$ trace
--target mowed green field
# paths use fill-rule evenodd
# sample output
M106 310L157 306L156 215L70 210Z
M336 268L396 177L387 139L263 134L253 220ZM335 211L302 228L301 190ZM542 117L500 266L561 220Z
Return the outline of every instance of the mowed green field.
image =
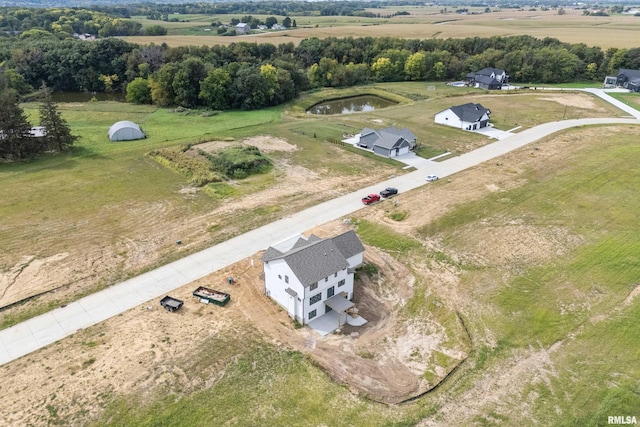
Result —
M284 31L270 31L257 34L230 37L217 35L210 23L218 21L228 24L232 18L241 19L242 15L179 15L171 16L188 22L174 22L150 21L143 17L135 18L145 26L162 25L168 29L168 35L153 37L146 36L124 37L129 41L142 44L166 43L170 46L191 45L227 45L238 41L278 44L292 42L297 45L303 39L314 37L378 37L385 36L412 39L433 39L526 35L539 38L552 37L568 43L584 43L589 46L598 46L603 49L614 48L638 48L640 37L640 18L630 15L615 15L603 17L583 16L582 10L565 9L565 15L558 15L556 8L544 11L539 9L533 10L492 9L491 13L484 13L484 8L471 8L468 15L454 13L455 8L449 8L446 13L439 13L442 8L426 7L400 7L369 10L387 16L403 9L411 14L386 18L374 18L331 16L290 16L296 20L297 28ZM269 16L255 15L263 19ZM275 17L280 21L285 17Z

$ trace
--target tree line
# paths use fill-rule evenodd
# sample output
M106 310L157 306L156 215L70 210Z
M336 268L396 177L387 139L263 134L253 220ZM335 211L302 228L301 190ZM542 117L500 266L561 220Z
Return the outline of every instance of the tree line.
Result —
M512 82L560 83L579 80L602 81L606 75L616 75L620 68L640 69L640 48L604 50L582 44L567 44L552 38L538 39L527 36L453 39L404 39L388 37L305 39L297 46L292 43L278 44L238 42L225 46L199 46L135 45L113 37L90 42L71 39L60 40L50 35L31 38L9 37L0 38L0 62L7 85L23 95L43 82L54 91L107 91L126 92L129 102L154 104L161 106L179 105L190 108L199 107L221 110L236 108L255 109L290 101L302 91L319 87L345 87L376 82L405 81L447 81L463 79L468 74L488 66L507 70Z
M141 33L142 24L131 19L127 9L117 8L109 8L108 12L86 9L62 8L51 9L2 7L0 11L0 30L9 33L20 32L22 37L27 37L40 32L47 32L59 38L70 38L74 33L79 34L89 33L103 37L137 35Z

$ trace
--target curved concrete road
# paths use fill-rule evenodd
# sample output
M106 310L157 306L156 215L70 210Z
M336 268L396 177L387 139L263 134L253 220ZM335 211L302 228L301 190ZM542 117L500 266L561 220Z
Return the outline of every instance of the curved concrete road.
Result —
M251 256L272 245L324 223L343 217L363 208L360 200L363 195L379 191L388 186L395 186L403 193L429 183L425 179L426 175L435 174L442 178L456 173L507 153L553 133L573 127L607 124L640 124L639 119L604 118L557 121L537 126L462 155L440 162L427 162L424 168L359 190L323 203L261 227L189 256L115 285L62 307L28 320L9 328L0 331L0 366L70 335L79 330L91 326L146 302L161 297L174 290L224 267ZM633 116L640 118L640 113L634 110Z

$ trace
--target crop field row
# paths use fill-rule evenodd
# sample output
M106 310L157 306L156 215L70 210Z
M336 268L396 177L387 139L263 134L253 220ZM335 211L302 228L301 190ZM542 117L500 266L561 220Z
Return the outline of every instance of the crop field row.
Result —
M125 37L129 41L142 44L155 43L166 43L170 46L189 45L226 45L240 41L278 44L291 42L297 45L301 40L313 37L379 37L384 36L414 39L432 39L528 35L539 38L553 37L568 43L583 43L589 46L599 46L604 49L613 48L637 48L640 37L639 18L632 15L584 16L581 10L566 9L565 14L559 15L557 9L541 10L515 10L507 9L484 13L484 9L476 9L477 14L456 14L452 10L442 13L426 6L424 10L419 8L396 8L409 11L410 15L397 16L390 18L373 18L338 16L290 16L296 20L297 28L281 31L269 31L243 36L218 36L211 26L212 21L227 23L233 18L239 19L243 16L223 15L180 15L172 16L186 22L151 21L141 17L136 18L144 25L162 25L169 31L166 36L143 36ZM395 9L384 10L370 9L374 13L393 13ZM254 15L262 20L269 16ZM285 17L275 17L280 20Z

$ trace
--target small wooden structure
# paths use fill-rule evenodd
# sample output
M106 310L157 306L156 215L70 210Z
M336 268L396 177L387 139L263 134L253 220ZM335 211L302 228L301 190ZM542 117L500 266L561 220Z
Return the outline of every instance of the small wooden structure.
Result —
M166 296L160 300L160 304L168 311L172 312L177 310L182 307L184 303L183 301L173 297L166 295L168 296Z
M194 297L199 298L203 302L212 303L217 305L222 306L226 305L230 299L230 294L208 288L206 287L200 286L192 293Z

